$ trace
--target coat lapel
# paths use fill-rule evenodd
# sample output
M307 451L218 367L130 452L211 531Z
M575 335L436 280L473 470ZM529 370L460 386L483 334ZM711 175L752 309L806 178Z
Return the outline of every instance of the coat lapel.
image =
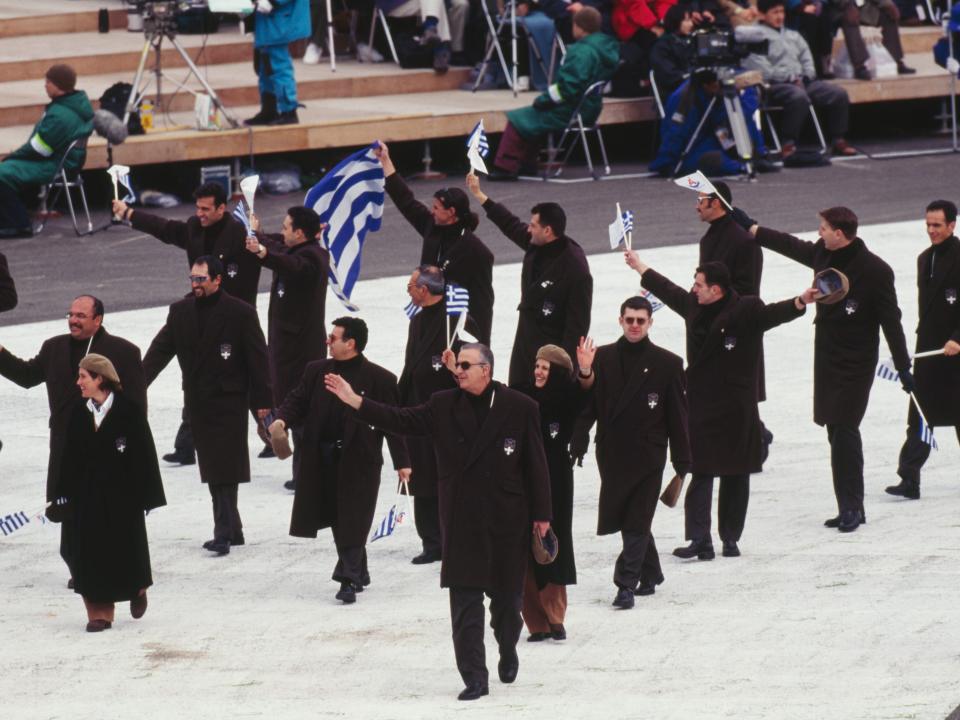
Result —
M427 332L422 339L415 344L416 352L412 355L410 363L411 368L415 367L423 356L426 353L432 348L437 338L440 334L446 320L445 303L440 302L442 313L433 318L431 326L427 328ZM415 317L411 322L417 322L418 317L423 322L422 314Z
M920 313L922 317L929 310L929 306L938 300L943 300L943 294L946 290L945 280L953 274L955 266L960 260L960 242L953 237L946 240L950 245L936 263L934 267L933 277L927 285L924 306ZM925 273L927 268L920 268L921 272Z
M220 298L207 319L205 331L201 337L199 333L199 325L195 309L190 313L192 326L192 331L197 338L196 349L196 360L194 372L207 360L220 354L220 347L213 347L222 336L222 332L225 322L225 314L222 304L224 298ZM238 348L233 348L232 351L238 351Z
M736 305L737 297L732 290L725 306L716 316L710 326L702 344L700 353L694 358L689 361L689 366L696 366L701 364L717 353L723 344L720 337L730 326L731 316Z
M474 435L475 439L471 448L465 467L469 467L479 456L482 452L498 435L506 415L506 403L503 397L503 386L495 382L492 400L492 405L482 425ZM473 417L473 411L469 406L469 402L463 397L461 401L466 407L466 411ZM475 420L472 425L476 427Z
M646 382L650 374L650 367L647 358L644 358L633 370L627 382L619 394L619 399L614 409L611 419L615 418L627 408L633 398L640 390Z

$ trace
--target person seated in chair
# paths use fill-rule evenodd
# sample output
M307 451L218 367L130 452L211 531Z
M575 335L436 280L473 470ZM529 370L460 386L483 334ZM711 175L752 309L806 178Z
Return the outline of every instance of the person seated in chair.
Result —
M45 78L45 88L50 100L27 142L0 162L0 237L20 237L32 235L32 223L20 196L22 191L43 185L53 180L63 154L74 140L89 136L93 130L93 108L85 92L75 88L77 77L73 68L65 64L55 64L48 69ZM85 149L74 148L64 162L64 168L69 172L80 170L85 160Z
M896 63L898 76L915 74L916 70L907 66L904 62L904 54L898 28L900 13L894 0L831 0L832 17L842 30L849 57L854 69L854 77L859 80L872 80L871 74L866 64L870 57L859 26L869 26L881 28L882 43Z
M390 0L378 0L376 5L390 17L402 18L416 16L421 17L420 36L420 44L433 50L433 67L436 73L445 74L449 68L452 53L462 53L464 49L464 33L469 13L469 0L464 0Z
M671 94L665 105L665 115L661 125L661 143L656 156L649 169L665 177L684 175L699 170L709 176L737 175L747 170L746 165L738 154L725 105L721 96L722 88L715 69L700 68ZM759 104L756 90L749 86L740 93L740 101L746 121L745 126L750 136L755 169L761 172L777 171L778 167L766 159L766 150L762 135L751 119ZM684 153L714 97L716 99L689 152L684 157Z
M593 7L584 6L573 17L575 43L570 45L556 76L556 81L529 106L507 112L508 123L501 138L490 179L515 179L521 169L534 165L540 137L546 133L564 130L587 89L596 82L609 80L619 63L619 45L614 37L601 32L601 13ZM586 99L580 109L584 124L589 125L594 123L602 108L601 97L595 96Z
M783 107L780 131L782 142L782 158L786 160L795 153L800 132L809 115L809 107L813 105L822 123L825 139L833 144L833 152L837 155L854 155L857 151L843 138L848 128L849 100L847 92L840 86L817 79L813 58L807 43L798 32L785 28L785 0L757 0L761 18L757 27L769 44L767 55L751 54L744 60L743 67L760 71L765 84L769 85L767 96L770 104Z
M672 5L666 13L663 20L664 33L652 48L650 62L656 84L656 89L662 101L670 96L683 82L689 76L694 53L694 48L691 36L694 26L693 20L690 12L680 5Z

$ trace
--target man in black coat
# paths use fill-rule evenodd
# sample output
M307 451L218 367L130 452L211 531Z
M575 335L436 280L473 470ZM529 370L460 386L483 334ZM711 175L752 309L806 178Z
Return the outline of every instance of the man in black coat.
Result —
M685 476L690 467L686 388L682 359L652 343L648 336L653 321L651 304L645 297L631 297L621 304L619 321L623 334L615 343L595 348L591 339L585 338L577 349L580 386L592 391L571 444L571 455L581 461L587 450L589 429L596 422L596 452L601 484L598 514L598 535L621 533L623 545L615 566L613 580L618 589L613 605L624 610L634 607L634 595L651 595L664 579L651 527L661 486L669 442L673 467L679 476Z
M384 168L385 190L400 212L423 238L420 263L440 267L448 284L457 284L469 291L469 313L476 325L475 335L481 343L489 344L492 325L494 294L492 280L493 254L474 233L479 221L478 216L470 210L468 195L458 188L441 189L434 194L432 208L428 208L415 199L412 192L396 171L385 144L381 142L377 156Z
M5 312L14 309L18 303L18 299L14 282L10 274L6 257L0 252L0 312Z
M169 220L142 210L134 210L118 199L113 201L113 215L129 222L134 229L150 234L166 244L185 250L188 268L192 266L200 256L213 256L219 259L225 270L221 289L255 308L261 268L255 257L245 250L246 230L241 222L227 212L226 193L221 184L212 182L199 186L194 192L196 207L195 214L185 221ZM195 452L191 428L187 420L188 415L185 409L182 414L183 420L174 440L174 452L162 456L165 461L178 464L194 464Z
M307 363L326 357L325 305L329 267L329 253L318 241L321 225L318 215L310 208L296 206L288 209L280 234L268 235L259 232L259 221L254 215L251 226L258 234L247 239L247 249L257 257L263 266L273 270L269 308L268 345L270 358L271 382L274 395L274 407L279 406L299 382ZM287 490L293 490L299 475L302 437L297 427L293 432L293 478L285 483Z
M573 358L580 338L588 334L591 312L593 283L585 253L580 245L565 235L566 215L557 203L539 203L532 208L530 223L524 223L481 191L478 177L471 172L467 177L467 185L473 195L482 205L489 219L513 242L525 251L521 275L521 296L518 321L509 370L509 384L514 387L531 383L537 351L544 345L557 344Z
M46 385L50 415L49 423L50 435L46 498L48 502L56 499L56 487L60 474L61 459L73 407L80 398L80 392L76 384L80 360L87 354L94 352L109 358L117 371L127 396L145 412L147 408L146 386L139 347L126 340L109 334L103 326L104 308L101 300L89 295L81 295L74 299L67 315L69 333L48 339L43 343L37 356L28 361L13 356L7 348L0 346L0 374L21 387L30 388L42 383ZM60 552L69 569L71 565L73 533L70 521L61 524Z
M916 349L918 353L943 348L943 355L917 359L915 368L916 390L915 395L925 416L927 427L953 426L960 441L960 345L960 241L955 235L957 208L951 201L937 200L926 207L926 226L931 245L919 255L917 265L919 304ZM887 493L911 499L920 499L920 471L929 456L931 446L921 438L920 418L911 400L908 412L906 439L900 453L897 473L902 478L898 485L885 488Z
M882 329L905 391L910 393L915 387L898 306L892 269L857 237L858 219L851 209L833 206L820 213L819 240L813 243L751 223L750 230L760 244L817 271L833 268L845 274L849 281L849 291L843 300L834 304L818 303L815 320L814 363L814 423L826 427L831 450L831 467L839 514L824 523L826 527L852 532L865 522L862 443L859 427L866 410L878 360L879 334Z
M144 359L144 372L150 385L175 356L180 364L187 417L193 431L198 456L201 481L207 485L212 499L214 520L214 537L203 546L218 555L228 554L232 545L244 545L242 523L237 507L238 484L250 481L247 441L247 413L253 409L259 419L265 417L272 406L272 394L268 379L267 349L256 311L248 304L221 291L223 265L215 256L200 256L191 268L192 295L170 306L166 322L152 342Z
M275 436L290 428L300 428L302 436L307 437L293 504L290 533L294 537L316 538L319 529L331 528L338 556L332 579L341 584L335 598L346 604L355 603L357 594L370 584L366 546L374 516L381 479L383 432L357 419L336 397L325 390L324 376L332 372L349 379L365 397L392 405L398 404L396 376L362 356L368 339L367 325L360 318L342 317L333 321L328 343L331 358L310 363L297 386L289 393L278 410L270 433ZM411 469L403 440L390 434L386 439L401 483L409 481Z
M715 557L711 535L711 512L714 477L719 476L718 527L725 557L737 557L749 499L750 474L761 471L762 429L759 416L757 384L764 332L804 315L806 305L813 301L815 289L809 288L799 296L767 306L756 296L741 296L731 286L730 272L722 262L710 261L697 267L692 292L678 286L643 263L635 252L626 252L626 262L642 276L642 285L685 319L686 328L689 429L692 458L692 478L685 497L685 535L690 545L673 550L676 557L709 560Z
M342 377L332 374L326 377L327 387L345 403L356 410L360 420L393 433L433 438L439 477L438 486L442 542L441 586L449 588L454 647L458 669L466 686L458 699L471 701L489 693L484 644L484 594L490 597L491 624L499 647L498 675L503 683L513 683L520 668L516 648L522 627L521 605L524 576L530 551L531 528L542 537L548 531L551 510L550 487L536 404L526 396L492 381L494 356L484 344L470 343L460 348L455 371L459 388L435 393L427 401L414 407L395 408L358 395ZM443 361L453 363L452 352L447 352Z
M399 381L400 405L412 406L427 402L434 392L456 388L456 381L442 361L442 356L447 347L447 325L447 321L443 273L434 266L422 265L413 272L407 286L412 304L420 310L410 321L403 368ZM422 543L422 552L411 560L413 564L426 564L440 560L442 550L437 489L438 479L435 451L431 437L411 437L406 440L412 471L410 491L414 498L414 510L416 529Z

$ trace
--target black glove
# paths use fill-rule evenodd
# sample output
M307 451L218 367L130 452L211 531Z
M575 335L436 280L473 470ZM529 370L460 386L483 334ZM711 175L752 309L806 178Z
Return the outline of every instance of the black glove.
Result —
M913 393L916 389L916 383L914 378L909 369L899 371L899 377L902 388L907 394Z
M575 465L581 467L583 466L583 459L587 452L589 447L589 433L586 431L575 430L571 438L569 449L569 454L572 467Z
M534 109L539 110L546 110L554 106L555 103L552 100L548 95L543 94L534 99L533 105Z
M59 497L53 501L51 505L45 509L45 515L47 519L54 523L60 523L69 517L71 510L67 497Z
M757 224L757 221L752 218L744 211L738 207L734 207L730 213L731 219L746 230L749 230L752 226Z

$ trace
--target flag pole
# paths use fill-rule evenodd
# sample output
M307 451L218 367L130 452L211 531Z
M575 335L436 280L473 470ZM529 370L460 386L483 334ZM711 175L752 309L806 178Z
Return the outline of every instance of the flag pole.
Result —
M446 329L447 349L450 350L452 343L450 335L450 315L446 313Z
M912 390L909 394L912 401L925 427L930 427L921 409L918 401L914 393Z
M919 358L930 357L944 354L944 350L945 349L941 348L936 350L927 351L915 354L913 357L915 359Z

